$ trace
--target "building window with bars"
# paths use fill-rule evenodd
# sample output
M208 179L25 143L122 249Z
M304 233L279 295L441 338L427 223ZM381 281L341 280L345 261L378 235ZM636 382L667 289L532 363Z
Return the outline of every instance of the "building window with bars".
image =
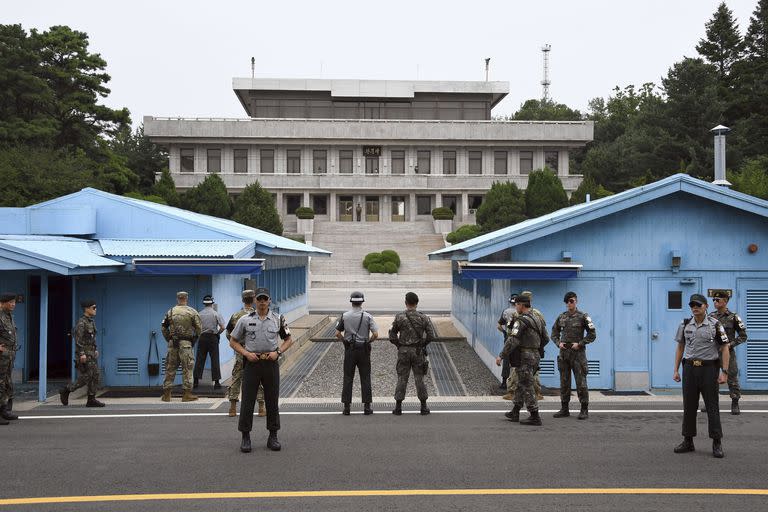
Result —
M519 161L520 165L519 166L521 175L528 175L533 169L533 151L520 151Z
M401 150L392 150L391 153L391 174L405 174L405 151Z
M365 159L365 170L366 174L379 174L379 156L367 156Z
M559 159L559 155L557 151L546 151L544 154L545 162L545 166L556 173L557 173L558 169Z
M417 151L417 159L416 174L430 174L431 170L431 151L425 150Z
M506 175L508 171L508 166L507 151L494 151L494 174L499 175Z
M339 173L349 174L353 173L353 150L339 150Z
M180 172L194 172L194 148L180 148Z
M274 173L274 149L262 149L260 152L260 172L265 174L269 174Z
M482 151L469 151L469 174L482 174Z
M287 169L287 173L301 173L301 151L297 149L290 149L286 151Z
M323 174L327 173L327 150L313 150L313 172L316 174Z

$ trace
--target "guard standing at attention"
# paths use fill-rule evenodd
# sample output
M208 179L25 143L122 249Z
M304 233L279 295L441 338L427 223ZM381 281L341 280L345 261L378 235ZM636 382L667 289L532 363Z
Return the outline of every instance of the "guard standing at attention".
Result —
M243 359L241 355L235 352L235 363L232 371L231 382L228 391L228 396L230 403L230 407L228 413L229 418L237 416L237 404L240 394L242 381ZM241 295L243 304L243 308L231 316L226 327L228 341L231 341L231 334L237 322L241 317L254 311L253 304L255 298L255 294L254 290L244 290ZM266 416L266 411L264 401L264 397L263 386L260 385L257 393L258 411L258 416L262 417Z
M396 366L398 379L395 392L396 405L393 414L402 415L402 403L404 399L410 374L413 370L418 399L421 403L420 413L424 415L429 414L430 410L427 406L428 393L424 380L424 376L427 371L426 346L437 337L433 324L427 315L417 311L419 299L417 293L409 292L405 294L405 302L406 310L397 314L389 331L389 340L398 347L398 356Z
M713 441L712 449L714 457L721 459L724 455L721 442L722 430L719 412L718 385L726 382L729 362L728 337L722 325L714 318L707 316L707 300L702 294L693 294L688 302L694 317L685 319L679 325L675 338L677 345L673 376L675 382L681 382L679 371L681 361L683 365L682 386L684 411L682 431L684 441L673 449L676 454L695 451L693 440L697 432L696 422L699 394L703 397L708 417L709 436Z
M204 308L199 313L202 325L202 330L197 347L197 354L195 362L194 373L193 388L197 388L199 380L202 376L204 369L206 358L210 353L211 361L211 372L214 383L214 389L221 389L220 381L221 377L219 354L219 334L223 332L225 327L223 318L220 314L213 306L214 300L211 295L206 295L203 299Z
M570 416L569 409L569 403L571 395L571 373L575 377L577 392L581 407L578 419L583 420L588 418L589 393L587 384L588 362L586 355L586 345L596 340L596 332L594 324L588 314L577 309L578 298L575 292L569 290L564 297L567 310L560 315L554 323L551 338L560 349L557 361L560 375L560 387L561 409L552 416L557 418Z
M342 395L343 415L349 415L352 396L352 389L356 367L359 373L361 386L362 400L364 404L364 415L374 414L372 409L371 364L370 356L371 350L371 343L378 338L378 326L370 313L363 311L362 306L365 299L362 292L356 291L351 293L350 298L352 309L344 313L337 322L335 335L337 339L343 340L345 350L343 366L344 375Z
M99 401L95 398L99 381L98 353L96 339L96 328L94 318L96 316L97 308L96 302L92 300L86 300L81 303L83 314L77 323L74 331L76 350L76 364L78 375L76 382L71 382L59 390L61 405L68 405L69 396L71 392L87 384L87 398L86 407L105 407L104 403Z
M511 324L513 319L516 315L516 311L514 303L516 294L512 294L509 299L510 306L503 310L497 322L497 329L502 333L505 343L507 335L507 325ZM501 382L499 386L499 390L506 391L509 395L509 387L508 380L510 377L511 373L514 369L510 367L510 360L507 358L502 361ZM510 399L513 397L505 395L504 399Z
M199 398L192 394L194 357L192 351L194 344L197 340L202 330L202 326L200 317L196 310L188 306L188 293L180 290L177 294L177 305L168 310L161 324L162 333L168 344L162 401L171 402L171 393L176 373L176 369L180 362L182 371L183 402L194 401Z
M243 357L243 400L238 428L242 435L240 450L246 453L251 451L250 431L252 430L253 412L259 385L263 385L267 416L266 421L269 432L267 446L270 450L277 451L281 449L277 434L280 424L278 401L279 397L279 358L293 343L290 331L283 316L269 309L271 301L268 288L255 289L256 303L256 310L240 318L230 336L230 346Z
M12 315L16 305L16 293L1 293L0 298L0 425L8 425L10 420L17 420L18 416L12 413L14 389L13 384L13 369L16 352L19 348L17 344L17 328Z
M729 339L729 354L728 375L727 382L732 402L731 407L731 415L740 415L739 401L741 396L740 386L738 376L739 370L735 351L735 347L742 343L746 342L748 338L746 327L739 315L733 312L728 309L729 295L728 291L724 290L717 290L713 292L713 299L715 310L709 315L721 323Z

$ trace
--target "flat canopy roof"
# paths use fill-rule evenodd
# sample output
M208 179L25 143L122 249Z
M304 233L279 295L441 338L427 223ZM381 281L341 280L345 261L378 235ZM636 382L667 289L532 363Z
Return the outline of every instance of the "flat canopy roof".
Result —
M583 265L576 263L550 262L513 262L491 263L474 263L462 260L458 265L458 271L462 279L492 279L515 280L559 280L576 278Z

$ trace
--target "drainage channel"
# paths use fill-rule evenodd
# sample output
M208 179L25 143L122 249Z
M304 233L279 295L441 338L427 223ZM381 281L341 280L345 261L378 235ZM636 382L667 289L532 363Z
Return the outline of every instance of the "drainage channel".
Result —
M331 343L314 343L314 341L301 357L280 380L280 398L288 398L293 396L299 388L302 383L312 372L320 361L331 347Z
M430 370L432 374L432 380L440 396L466 396L467 392L455 366L443 343L430 343L428 350L429 354Z

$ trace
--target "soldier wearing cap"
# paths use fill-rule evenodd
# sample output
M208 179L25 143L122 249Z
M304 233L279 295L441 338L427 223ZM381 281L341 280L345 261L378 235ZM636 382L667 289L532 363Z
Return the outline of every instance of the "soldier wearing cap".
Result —
M228 413L229 418L237 416L237 404L240 395L242 380L243 358L238 352L235 352L235 363L232 371L231 382L228 391L228 396L230 403L230 407ZM240 318L254 311L253 303L255 298L255 291L249 289L243 291L241 295L243 304L243 308L231 316L226 327L228 341L231 341L231 334L235 326ZM262 417L266 416L263 386L259 385L257 394L258 410L258 416Z
M219 334L225 330L224 320L221 315L213 306L214 300L211 295L206 295L203 299L204 308L198 312L201 320L202 330L197 347L197 353L195 362L194 373L193 388L197 388L199 380L202 376L207 356L210 354L211 360L211 372L215 390L221 388L220 382L221 376L219 356Z
M693 440L697 432L696 418L697 414L699 395L703 397L707 411L709 436L713 441L713 454L717 459L724 456L721 443L722 431L719 413L718 386L726 382L729 361L728 336L719 321L707 315L707 300L702 294L693 294L690 298L689 305L694 316L684 319L679 326L675 338L677 345L673 376L674 382L680 382L679 366L683 363L682 387L684 411L682 433L684 441L673 449L675 453L683 453L695 451Z
M561 409L552 416L557 418L570 416L569 409L569 403L571 395L571 373L575 377L581 409L577 419L584 420L588 418L589 393L587 384L588 362L586 355L586 345L595 341L596 337L596 332L594 324L587 313L577 309L578 298L575 292L570 291L565 294L564 299L567 309L558 317L553 326L551 339L560 349L557 361L560 375L560 387Z
M729 358L727 382L731 400L732 398L731 415L740 415L739 402L741 395L740 386L738 376L739 371L735 351L735 347L742 343L746 342L748 338L746 327L739 315L733 312L728 309L729 295L728 291L724 290L715 290L713 293L713 299L715 310L709 315L721 323L729 339Z
M515 298L516 315L502 351L496 359L497 366L501 366L501 361L519 348L520 354L520 364L516 371L518 378L518 385L515 393L513 409L506 414L507 418L511 421L527 425L541 426L542 422L539 415L536 394L534 390L534 374L538 371L540 358L540 350L547 342L546 325L542 317L531 312L531 302L532 294L528 292L522 292ZM519 413L525 404L531 416L527 419L520 422Z
M188 301L188 294L185 290L176 293L177 305L168 310L161 324L162 333L168 344L162 400L167 402L171 401L171 393L176 373L176 369L180 362L182 371L183 402L194 401L199 398L192 394L194 357L192 352L194 344L202 331L201 319L197 311L187 305Z
M277 436L280 425L278 402L279 394L279 368L278 359L293 343L290 331L284 317L278 313L270 310L271 299L267 288L257 288L255 292L256 300L256 310L240 318L230 336L230 346L243 356L243 400L238 428L242 435L240 450L246 453L251 451L250 432L252 428L254 406L259 385L263 385L267 417L266 421L269 434L267 446L270 450L277 451L281 449Z
M61 388L59 392L62 405L67 406L70 393L87 384L87 398L86 407L105 407L104 403L97 400L95 396L98 388L99 378L98 353L96 339L96 328L94 319L97 311L97 306L95 300L86 300L80 303L84 313L75 326L74 333L76 348L75 358L78 375L77 380Z
M520 364L520 351L519 348L512 352L508 359L510 368L509 375L506 381L506 386L507 392L502 398L506 400L514 400L514 396L518 385L518 380L517 369ZM505 336L505 342L509 332L518 314L514 305L518 294L512 294L509 300L513 306L509 308L501 315L503 319L510 310L509 319L502 329L500 325L500 328ZM543 399L538 368L534 374L534 390L538 401ZM544 317L538 309L531 307L531 313L539 318L543 324L546 324ZM544 346L540 346L540 358L544 358ZM532 292L528 291L523 291L530 299L532 302ZM548 337L543 343L548 343ZM504 364L504 359L501 363Z
M405 296L405 302L406 310L397 314L388 333L390 342L396 345L398 349L396 368L398 379L394 396L396 404L393 414L402 415L402 403L404 399L410 374L413 370L418 399L421 403L420 413L424 415L429 414L430 410L427 406L428 392L423 379L427 369L426 346L437 337L434 327L429 317L417 310L419 299L417 294L409 291Z
M17 328L12 315L16 305L16 293L0 293L0 425L8 425L10 420L17 420L18 416L12 413L14 388L12 378L15 355L18 349L17 340Z
M359 372L361 387L362 399L365 415L374 414L371 405L372 400L371 377L371 342L378 338L378 326L370 313L363 311L362 306L365 299L362 292L356 291L351 293L350 298L352 309L342 314L336 324L336 338L343 341L345 349L343 367L344 375L342 395L341 400L343 404L343 415L349 415L355 369Z

